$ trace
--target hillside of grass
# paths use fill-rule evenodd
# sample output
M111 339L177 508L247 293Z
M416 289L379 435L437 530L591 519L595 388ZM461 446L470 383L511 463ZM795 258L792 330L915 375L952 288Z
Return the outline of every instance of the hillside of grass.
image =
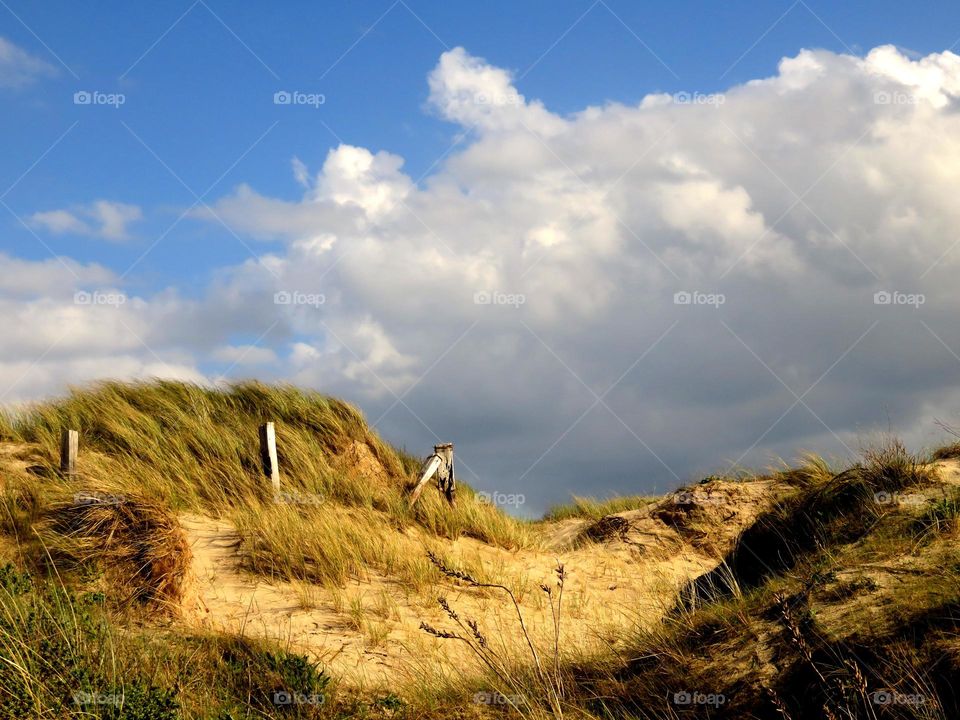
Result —
M270 386L250 381L220 389L170 381L132 383L109 382L73 391L67 397L31 407L13 419L14 431L19 440L38 444L52 464L58 457L61 430L68 427L80 431L84 451L81 469L86 475L109 474L120 482L138 481L142 488L159 494L178 507L220 509L254 497L267 499L271 487L262 481L258 447L258 424L271 420L277 423L279 452L285 478L291 488L320 490L343 502L362 503L373 498L370 491L359 489L357 479L334 461L356 443L365 446L391 479L397 482L414 469L415 460L391 448L370 430L358 409L335 398L289 386Z
M414 526L433 536L449 539L466 536L506 547L520 547L532 541L525 525L478 501L465 484L453 509L428 492L413 510L405 497L421 460L388 445L369 427L358 409L338 399L290 386L245 382L222 389L169 381L135 383L110 382L72 391L67 397L29 408L6 420L0 430L8 439L32 445L36 461L32 471L55 480L46 490L60 492L60 512L77 516L59 519L76 536L84 535L84 524L96 526L98 519L83 517L98 512L72 502L74 496L121 497L145 507L160 506L175 512L189 511L234 518L244 530L251 566L284 576L343 581L343 560L353 557L370 563L392 545L382 528ZM282 490L277 496L260 468L258 428L262 422L275 421ZM82 445L76 478L58 478L60 433L65 428L79 430ZM100 532L91 526L86 533L94 542ZM310 537L309 546L299 540Z
M226 720L245 718L624 718L675 720L679 718L960 718L960 461L954 447L916 457L896 441L884 442L847 467L833 467L815 456L771 472L707 478L662 497L577 498L532 524L508 517L462 487L455 506L428 491L413 510L406 499L420 461L380 440L356 409L340 400L292 387L245 383L218 389L168 382L102 384L11 414L0 414L0 718L104 718ZM275 495L260 467L257 427L276 421L283 493ZM78 475L64 478L57 470L61 429L81 431Z
M717 568L691 581L679 594L675 606L662 622L634 637L632 658L579 669L577 682L587 699L582 705L599 717L674 718L960 718L960 468L955 461L929 463L894 442L866 453L862 462L834 474L822 464L788 471L783 476L795 489L746 528Z

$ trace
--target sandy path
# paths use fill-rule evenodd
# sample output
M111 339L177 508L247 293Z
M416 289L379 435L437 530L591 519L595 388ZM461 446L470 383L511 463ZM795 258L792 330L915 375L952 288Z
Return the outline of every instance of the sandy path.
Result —
M393 669L386 664L383 651L367 647L366 637L351 626L348 617L338 611L330 594L319 588L286 582L271 581L244 571L240 566L235 549L239 539L232 524L195 515L183 515L180 520L193 549L193 581L186 595L184 606L186 621L214 630L279 640L337 669L339 674L348 676L356 683L379 684L392 674Z
M431 638L418 628L423 619L436 627L451 629L449 621L436 606L436 595L444 595L463 617L479 619L484 632L507 652L524 652L513 605L504 594L443 583L419 596L387 578L371 573L339 590L307 584L268 580L242 570L236 550L239 539L230 522L185 514L180 520L193 549L193 576L185 596L184 617L187 622L214 630L280 640L322 662L336 676L351 685L393 687L405 676L420 676L426 667L435 673L438 662L450 669L467 669L475 664L463 644ZM630 542L616 541L568 551L506 551L464 537L450 543L451 554L496 570L497 576L515 578L531 590L519 598L526 622L543 647L552 646L552 618L549 605L538 587L542 583L554 586L556 561L564 562L568 574L561 645L579 653L621 643L631 627L658 619L671 603L680 584L713 567L716 561L673 539L664 551L661 534L677 534L659 524L662 532L645 532ZM566 520L561 535L570 535L572 523Z

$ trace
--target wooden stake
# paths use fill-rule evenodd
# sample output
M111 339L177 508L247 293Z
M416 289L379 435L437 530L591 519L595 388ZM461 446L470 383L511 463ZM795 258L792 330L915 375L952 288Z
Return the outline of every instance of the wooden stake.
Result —
M279 492L280 486L280 478L277 455L275 425L272 421L260 425L260 445L262 464L264 473L268 479L270 479L275 492Z
M61 458L60 469L63 474L73 476L76 472L76 462L78 453L79 441L79 432L74 430L64 429L61 435Z
M454 503L455 493L455 485L453 465L453 443L443 443L434 446L434 453L428 458L426 463L421 470L421 475L411 494L410 503L411 508L417 501L426 484L435 474L438 478L442 490L450 503Z

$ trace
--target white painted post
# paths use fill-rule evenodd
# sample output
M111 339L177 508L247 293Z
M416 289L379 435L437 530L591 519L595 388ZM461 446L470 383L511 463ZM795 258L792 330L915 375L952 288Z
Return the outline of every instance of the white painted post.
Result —
M264 473L271 481L275 493L278 493L280 489L280 478L277 455L275 426L274 422L268 422L260 425L260 445L262 464Z
M71 476L76 474L76 462L78 453L79 441L79 432L74 430L64 429L61 434L61 455L60 468L62 473L66 475Z

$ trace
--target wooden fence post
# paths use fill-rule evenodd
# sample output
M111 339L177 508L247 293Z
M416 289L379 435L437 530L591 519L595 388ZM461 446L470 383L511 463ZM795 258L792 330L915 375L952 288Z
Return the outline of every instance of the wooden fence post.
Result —
M437 476L439 488L450 503L454 504L456 491L454 470L453 443L442 443L434 446L434 452L421 469L421 475L411 495L410 502L411 507L416 503L426 484L433 476Z
M261 425L259 430L261 455L263 470L266 477L270 479L276 494L280 489L280 479L277 455L275 425L273 422L268 422Z
M64 429L61 434L61 453L60 468L62 473L69 476L76 474L76 461L78 453L79 441L79 432L74 430Z

